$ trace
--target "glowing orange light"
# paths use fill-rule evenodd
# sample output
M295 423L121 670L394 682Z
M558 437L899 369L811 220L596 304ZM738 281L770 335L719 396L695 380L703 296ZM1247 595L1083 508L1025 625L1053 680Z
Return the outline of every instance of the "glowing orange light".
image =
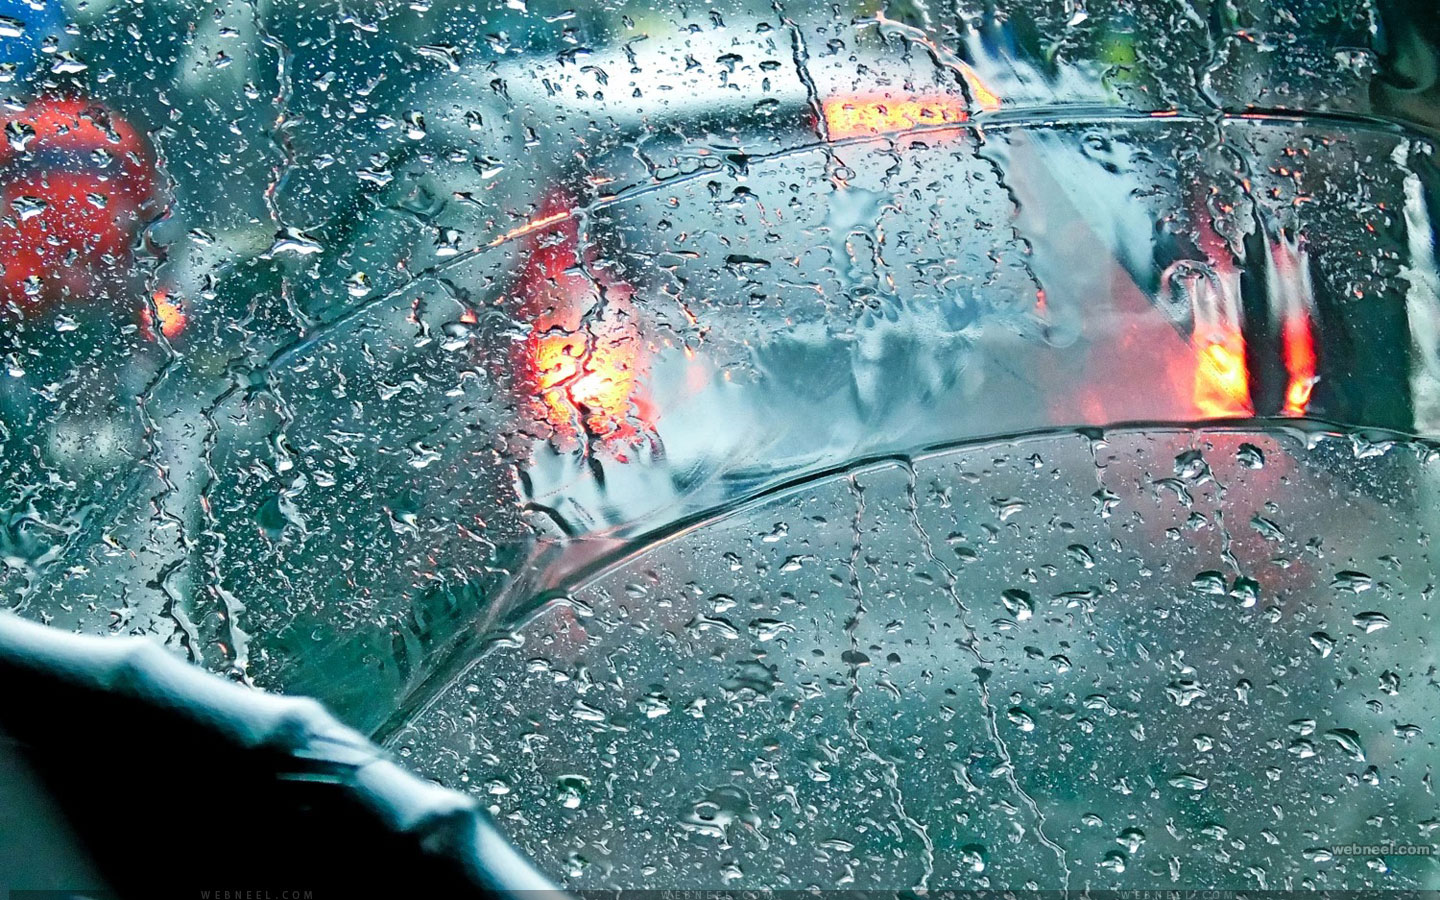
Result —
M1210 224L1211 218L1202 211L1196 218L1201 224L1196 237L1206 262L1198 266L1188 261L1178 272L1189 285L1186 292L1190 300L1193 323L1191 342L1195 365L1191 399L1196 413L1202 418L1223 418L1253 415L1240 302L1240 277L1226 242ZM1192 195L1192 208L1201 209L1199 195Z
M1194 343L1196 359L1193 393L1193 402L1200 415L1207 418L1221 418L1253 414L1245 358L1245 342L1238 329L1204 339L1197 337Z
M148 306L141 309L141 320L147 334L153 338L154 317L158 317L161 334L168 339L176 338L184 329L187 319L182 307L178 302L173 302L162 292L157 291L153 296L154 314Z
M960 123L967 120L968 114L959 98L944 96L921 98L892 98L880 96L831 98L821 105L828 133L832 140L905 131L920 126Z
M551 437L566 445L580 442L582 435L596 439L619 460L653 428L640 386L646 363L629 286L591 266L593 248L586 248L584 261L579 255L578 224L570 214L570 199L558 191L544 200L540 216L522 228L521 234L529 234L528 255L518 275L523 311L533 328L524 346L521 366L524 388L532 393L536 418L548 427Z
M1288 416L1303 416L1307 411L1316 378L1316 355L1313 332L1308 314L1301 311L1286 318L1282 332L1284 360L1289 377L1284 412Z
M550 225L566 220L570 217L570 213L567 209L544 215L504 233L491 241L489 246L495 247L514 239L526 236L543 229Z
M973 103L983 112L994 112L1001 108L1002 101L999 95L988 86L968 64L960 62L960 68L968 87Z
M535 387L547 421L556 432L567 437L576 437L575 420L579 416L588 432L611 440L633 437L636 430L628 421L637 384L639 356L634 336L627 334L625 328L608 321L592 327L599 333L587 339L585 334L561 330L539 335L530 352L536 378Z

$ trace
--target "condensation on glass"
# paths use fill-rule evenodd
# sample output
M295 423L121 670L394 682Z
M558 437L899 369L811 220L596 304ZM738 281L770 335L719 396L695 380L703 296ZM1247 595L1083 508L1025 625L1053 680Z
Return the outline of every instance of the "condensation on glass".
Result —
M318 696L429 777L480 796L517 844L569 887L1440 889L1434 535L1440 519L1440 286L1435 261L1440 20L1425 3L1394 0L723 3L382 2L30 0L0 5L0 294L0 585L6 607L68 631L149 635L188 660L260 687Z

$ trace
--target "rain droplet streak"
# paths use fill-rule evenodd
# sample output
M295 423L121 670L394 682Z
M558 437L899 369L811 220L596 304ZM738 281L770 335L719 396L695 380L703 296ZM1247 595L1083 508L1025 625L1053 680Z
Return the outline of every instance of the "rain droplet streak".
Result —
M847 629L851 646L842 659L849 667L849 688L846 699L849 734L864 755L881 766L885 774L885 785L891 796L895 815L920 841L922 872L914 887L917 892L925 892L935 870L935 847L926 825L913 817L906 809L898 765L875 751L868 737L861 732L856 704L860 691L859 672L863 660L869 662L859 651L856 632L866 611L859 571L864 542L862 527L865 515L865 493L854 474L846 478L847 487L854 499L855 509L851 528L852 536L851 551L846 564L854 605Z
M961 646L975 658L977 665L972 669L989 736L1010 789L1016 794L1033 818L1037 837L1056 857L1061 869L1061 888L1069 890L1070 869L1065 850L1049 838L1044 832L1045 818L1034 798L1029 795L1018 782L1009 749L999 731L996 711L990 698L985 667L989 662L978 649L978 638L969 620L969 610L961 598L958 589L958 578L950 567L935 553L934 544L920 519L918 498L916 487L917 474L913 461L906 460L905 504L909 523L931 563L940 567L944 580L945 590L967 632ZM1016 504L1013 500L1005 508Z

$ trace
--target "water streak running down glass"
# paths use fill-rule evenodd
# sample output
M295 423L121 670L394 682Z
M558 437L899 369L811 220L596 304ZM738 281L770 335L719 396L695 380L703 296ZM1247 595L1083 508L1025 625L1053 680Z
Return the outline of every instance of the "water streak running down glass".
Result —
M648 3L260 0L247 4L86 2L0 5L0 202L0 586L8 608L67 631L147 635L194 663L264 689L317 696L424 775L481 797L518 846L573 888L1440 889L1434 536L1440 520L1440 288L1435 262L1440 15L1407 0L1073 0Z

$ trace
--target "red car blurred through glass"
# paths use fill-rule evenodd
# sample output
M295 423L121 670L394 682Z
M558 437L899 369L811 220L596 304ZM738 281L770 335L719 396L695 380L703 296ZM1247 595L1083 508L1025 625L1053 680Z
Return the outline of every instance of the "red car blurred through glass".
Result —
M97 293L130 280L131 246L143 221L157 213L157 178L153 153L147 141L131 125L99 104L79 98L46 97L0 112L5 141L0 147L0 187L8 214L0 223L0 252L4 253L0 287L7 302L26 307L48 305L61 301L82 306Z

